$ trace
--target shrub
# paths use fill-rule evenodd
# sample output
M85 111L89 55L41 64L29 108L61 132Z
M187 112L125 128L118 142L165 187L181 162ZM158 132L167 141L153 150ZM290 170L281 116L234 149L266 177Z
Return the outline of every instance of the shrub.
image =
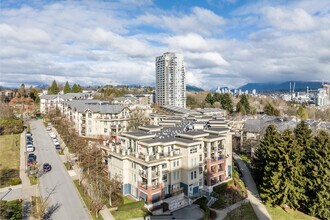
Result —
M204 219L210 219L210 210L208 206L207 205L207 199L206 197L202 197L198 199L193 203L199 205L201 209L205 212L203 220Z
M118 211L126 211L137 208L142 208L144 205L145 204L143 200L135 202L122 205L118 207Z

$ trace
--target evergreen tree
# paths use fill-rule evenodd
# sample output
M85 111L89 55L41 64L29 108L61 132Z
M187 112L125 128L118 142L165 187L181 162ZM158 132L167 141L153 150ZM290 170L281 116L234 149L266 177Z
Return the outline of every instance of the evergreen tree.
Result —
M325 131L321 131L314 139L314 140L309 148L307 148L306 155L306 175L308 182L306 189L307 190L306 194L308 198L306 208L309 214L316 216L322 219L330 219L330 137L329 133Z
M48 88L48 94L58 94L60 91L60 89L59 89L57 84L55 80L51 83L53 84Z
M75 82L71 89L71 92L74 93L78 93L79 91L79 89L76 83Z
M70 85L69 85L68 81L67 81L64 87L63 92L65 94L72 92L71 91Z
M264 107L264 113L271 116L273 115L274 116L278 116L280 115L280 111L272 106L270 103L266 103L268 104Z
M211 104L212 106L214 102L214 101L212 93L208 93L205 99L206 102Z
M221 94L221 99L220 101L221 105L223 108L224 109L231 113L233 112L233 106L231 97L229 93L224 93L226 94Z
M277 163L275 158L271 158L273 157L273 153L277 146L279 142L279 135L274 125L271 125L267 127L266 132L259 144L252 159L252 163L257 177L257 182L261 184L263 178L265 174L265 169L268 163L270 163L273 159L274 161L273 162Z
M304 181L302 165L302 149L298 146L292 131L286 129L281 135L280 142L277 147L272 153L268 159L267 164L265 168L265 173L261 187L261 198L267 202L273 205L280 205L278 206L287 205L290 207L295 209L301 207L299 202L305 198Z
M241 96L239 103L238 101L236 108L237 106L237 112L241 112L242 114L246 114L250 113L250 107L248 99L246 95L244 94L242 95Z
M78 90L77 88L78 93L81 93L82 92L82 88L79 83L77 86Z

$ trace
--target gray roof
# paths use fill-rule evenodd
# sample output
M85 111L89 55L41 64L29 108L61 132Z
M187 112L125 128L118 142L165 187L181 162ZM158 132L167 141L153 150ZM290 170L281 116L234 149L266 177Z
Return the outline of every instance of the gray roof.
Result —
M112 104L108 102L103 102L99 100L71 100L73 101L68 101L65 103L71 107L71 108L75 108L78 112L84 112L87 110L89 110L94 113L109 114L116 114L121 112L127 106L121 105Z
M53 100L54 99L58 97L60 97L60 98L65 100L80 99L90 97L90 94L88 93L69 93L65 94L61 94L47 95L49 94L45 95L41 95L40 98L41 99Z
M184 132L181 134L191 135L189 136L194 136L206 134L206 132L200 131L189 131L188 132Z
M252 133L264 133L267 127L272 124L276 127L278 131L283 131L286 129L293 129L296 127L297 123L297 121L293 120L286 120L282 118L278 117L262 117L264 118L256 119L247 119L243 128L243 132L244 131Z

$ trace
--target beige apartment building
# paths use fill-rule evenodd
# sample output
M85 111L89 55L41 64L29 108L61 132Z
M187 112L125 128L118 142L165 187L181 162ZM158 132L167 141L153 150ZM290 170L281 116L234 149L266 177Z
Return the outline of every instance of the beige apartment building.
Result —
M94 138L101 136L106 137L115 136L122 132L127 130L128 121L130 120L130 110L124 105L118 105L98 100L73 100L69 101L63 102L62 113L73 123L74 127L80 136Z
M121 134L118 141L109 145L110 149L108 163L110 175L116 175L122 178L123 186L123 194L132 196L137 199L143 199L149 204L153 204L171 197L182 196L179 198L192 198L202 194L212 192L214 186L218 185L231 178L232 174L232 136L225 120L209 117L204 123L201 129L190 129L192 124L198 119L191 117L185 117L180 120L177 116L176 118L167 118L176 126L166 126L152 125L140 127L138 131L125 132ZM212 124L218 124L223 126L209 126ZM173 200L177 202L183 201Z

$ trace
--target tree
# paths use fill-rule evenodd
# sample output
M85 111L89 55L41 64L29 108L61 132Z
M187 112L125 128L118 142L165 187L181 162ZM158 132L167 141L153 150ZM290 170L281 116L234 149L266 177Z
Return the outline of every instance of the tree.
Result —
M298 117L303 120L308 119L308 114L305 108L306 107L300 106L299 107L296 114L297 114Z
M306 189L307 201L306 208L309 214L316 216L322 219L330 219L330 159L330 137L328 132L324 131L320 131L320 132L314 139L311 145L307 148L306 153L306 175L308 183Z
M273 107L274 106L269 103L268 102L264 108L264 113L271 116L278 116L280 115L280 111L277 109Z
M29 89L29 96L35 103L39 103L40 101L39 95L38 94L39 90L35 88L33 88L32 85Z
M233 106L231 97L229 93L224 93L226 94L221 94L221 99L220 101L222 108L226 110L231 113L233 112Z
M19 98L25 98L27 96L26 93L25 85L23 84L21 84L18 90L16 95L18 99Z
M64 94L70 93L71 92L71 88L68 82L68 80L65 84L63 91Z
M295 209L300 207L299 202L305 197L304 192L304 179L302 173L303 172L301 159L302 157L302 153L298 146L293 134L291 130L285 130L281 135L280 141L276 148L274 149L268 157L269 162L267 162L263 179L261 187L261 198L267 202L273 205L278 205L280 206L287 205L290 207Z
M248 99L246 95L244 94L242 95L241 96L240 100L237 104L237 107L236 107L237 112L239 112L243 114L249 114L250 112L250 107Z
M187 95L187 101L186 99L187 106L193 109L194 108L197 106L197 101L195 97L191 95Z
M60 91L57 84L55 80L51 83L53 84L48 88L48 94L58 94Z
M208 93L205 99L206 102L212 105L213 105L214 101L212 93Z
M136 108L130 114L130 120L128 121L127 130L134 130L138 128L139 126L148 125L150 123L149 119L145 114L145 113L142 109Z
M258 173L257 178L258 176L257 182L262 183L263 178L266 172L265 168L270 162L272 163L276 163L277 158L273 158L273 153L276 149L279 143L279 135L274 125L271 125L267 127L266 132L259 144L252 159L252 163L254 168L255 173Z

